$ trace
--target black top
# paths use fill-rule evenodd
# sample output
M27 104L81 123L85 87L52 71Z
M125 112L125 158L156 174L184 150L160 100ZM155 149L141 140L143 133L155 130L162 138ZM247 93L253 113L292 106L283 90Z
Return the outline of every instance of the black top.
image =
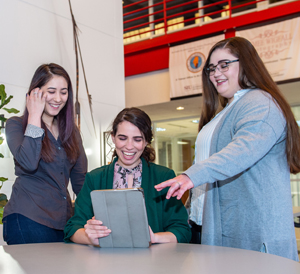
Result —
M70 163L63 148L59 137L55 139L49 130L47 133L54 150L54 154L53 161L49 163L44 162L41 157L42 140L44 136L43 130L41 128L29 125L31 129L29 135L27 130L24 136L22 125L22 117L13 117L7 120L6 127L6 135L8 145L14 157L15 167L15 174L17 177L13 186L11 197L5 207L3 217L13 213L19 213L39 223L55 229L63 230L67 221L71 216L71 199L67 188L70 178L74 193L78 194L83 184L87 170L87 159L82 144L80 136L80 156L74 164ZM34 130L41 132L41 129L43 134L31 134Z

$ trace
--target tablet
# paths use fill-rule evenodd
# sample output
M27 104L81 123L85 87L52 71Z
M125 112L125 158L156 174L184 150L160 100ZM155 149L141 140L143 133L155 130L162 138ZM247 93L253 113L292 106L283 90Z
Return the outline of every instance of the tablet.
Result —
M143 189L141 188L134 188L132 189L123 189L101 190L95 190L91 192L91 197L95 218L102 221L104 225L111 229L110 235L105 237L99 238L99 243L100 247L149 247L151 242L146 209L145 205Z

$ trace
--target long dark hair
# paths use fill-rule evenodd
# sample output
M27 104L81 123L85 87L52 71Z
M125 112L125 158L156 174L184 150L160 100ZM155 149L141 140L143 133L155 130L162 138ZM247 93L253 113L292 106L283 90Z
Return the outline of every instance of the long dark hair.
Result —
M116 117L113 122L112 127L111 134L112 136L116 136L118 126L121 122L126 121L130 122L138 128L147 142L147 145L144 150L142 154L142 157L148 162L153 162L155 159L155 151L151 145L152 139L153 139L153 135L151 127L151 120L149 116L143 111L137 108L133 107L131 108L126 108L121 111ZM117 157L116 150L114 150L112 157L113 159L116 155Z
M59 135L63 147L66 153L69 160L73 163L75 162L79 155L79 133L78 129L75 124L74 116L73 97L73 91L71 82L70 78L68 74L64 68L54 63L40 65L35 72L28 90L29 95L33 89L42 87L50 81L53 77L55 75L63 77L66 81L68 85L68 98L66 104L56 117L58 123ZM41 156L44 162L49 162L53 161L53 149L47 133L47 128L45 124L41 118L41 126L45 131L45 136L42 143L42 149ZM28 110L26 106L23 116L23 130L25 131L28 121Z
M287 126L286 154L288 163L290 167L290 172L295 174L300 171L300 139L299 128L289 105L281 93L275 82L273 80L253 45L246 39L241 37L240 37L233 37L221 41L215 44L210 51L202 72L203 92L203 106L199 124L199 131L215 116L219 107L219 103L223 108L228 101L226 98L219 96L217 91L205 72L205 68L209 65L212 53L217 49L228 49L235 57L239 59L239 75L238 80L239 86L243 89L251 87L256 87L270 94L275 102L280 108L286 120Z

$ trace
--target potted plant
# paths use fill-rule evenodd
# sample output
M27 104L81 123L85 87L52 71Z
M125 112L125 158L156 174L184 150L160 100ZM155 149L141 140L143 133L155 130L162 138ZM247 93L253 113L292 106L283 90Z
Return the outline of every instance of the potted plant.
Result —
M5 91L5 87L2 83L0 86L0 110L4 110L9 113L15 113L15 114L19 112L18 110L14 108L10 108L10 109L3 107L5 106L10 102L13 97L14 96L9 96L7 99L7 95ZM7 197L4 193L0 193L0 224L2 224L3 211L4 207L8 201L7 198ZM0 144L1 146L4 140L2 135L1 137L1 131L3 127L3 126L7 119L5 118L3 114L1 114L0 117L1 126L0 127ZM0 190L4 184L2 183L9 179L8 178L2 177L0 175ZM0 158L4 158L3 154L0 153Z

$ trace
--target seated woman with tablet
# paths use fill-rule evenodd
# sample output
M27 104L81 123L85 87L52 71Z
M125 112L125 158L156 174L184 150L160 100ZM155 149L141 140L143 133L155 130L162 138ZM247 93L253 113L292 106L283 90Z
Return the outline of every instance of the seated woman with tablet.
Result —
M109 189L132 188L142 188L144 191L145 202L147 213L151 243L166 243L170 242L189 243L191 236L191 231L187 222L188 218L186 210L181 201L174 198L167 200L166 197L167 190L160 192L155 191L154 185L175 177L174 171L165 167L154 164L155 152L151 145L153 136L151 128L151 121L148 115L138 108L125 108L118 114L113 123L112 127L111 136L115 145L114 158L111 164L96 169L87 173L84 185L75 202L75 211L74 215L68 222L65 228L65 242L73 242L83 244L99 245L99 238L108 236L111 232L110 228L103 225L101 220L95 220L90 193L94 190Z

